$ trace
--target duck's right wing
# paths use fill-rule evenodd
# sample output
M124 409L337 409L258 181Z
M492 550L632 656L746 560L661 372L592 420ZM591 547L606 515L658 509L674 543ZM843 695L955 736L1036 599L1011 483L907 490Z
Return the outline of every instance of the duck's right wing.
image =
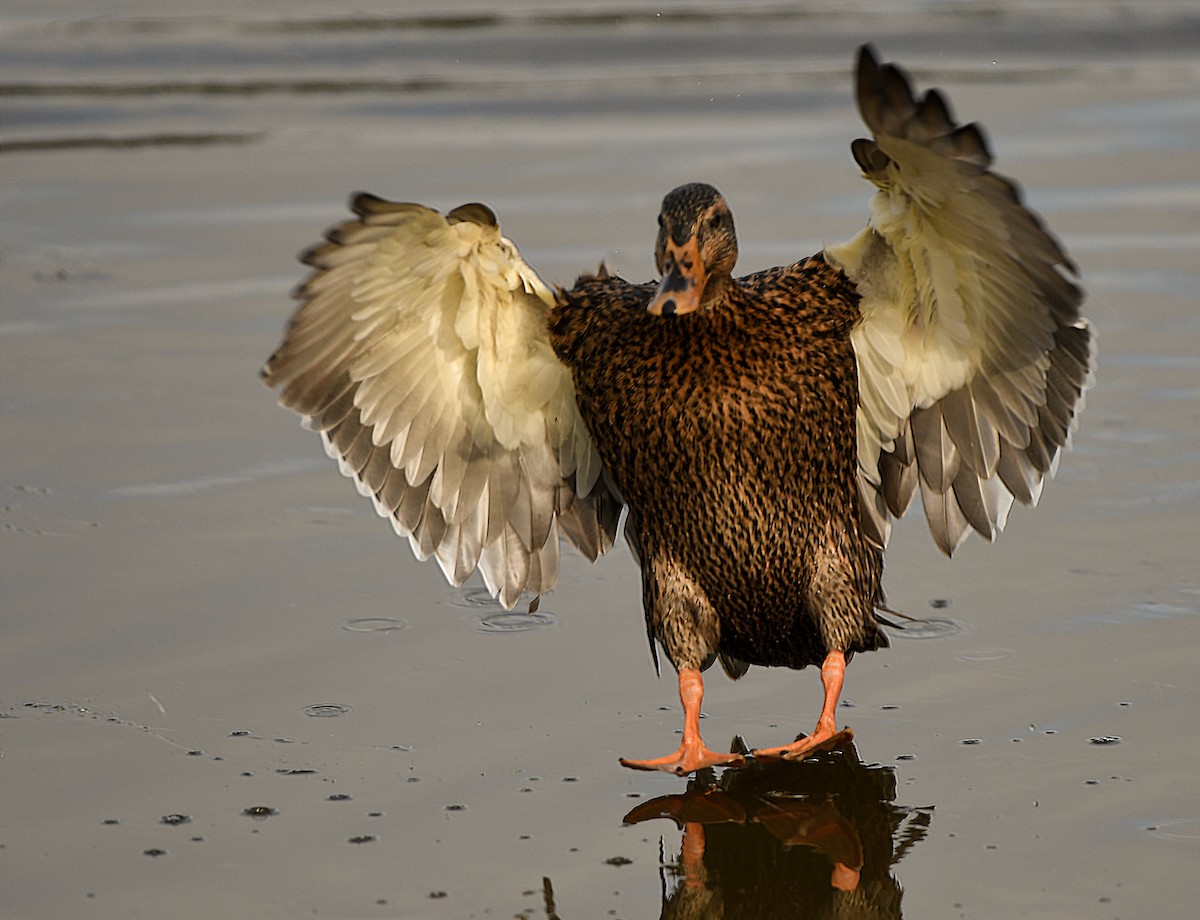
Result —
M320 432L327 451L409 542L419 559L435 556L448 579L457 586L478 567L491 593L510 609L524 590L539 594L554 588L559 562L559 528L592 561L612 545L621 505L605 485L599 457L578 411L571 374L552 351L545 324L556 297L501 232L492 211L480 204L465 205L444 216L429 208L358 195L352 203L358 218L335 227L303 260L315 270L295 294L301 302L281 344L262 370L267 385L282 388L281 403L304 417L305 425Z

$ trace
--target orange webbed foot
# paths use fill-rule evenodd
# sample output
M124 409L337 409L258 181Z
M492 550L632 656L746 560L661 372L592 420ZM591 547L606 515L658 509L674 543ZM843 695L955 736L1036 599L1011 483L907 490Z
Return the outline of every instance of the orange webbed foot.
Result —
M850 727L837 731L831 728L823 730L819 729L812 736L804 736L789 744L767 749L754 749L751 753L756 760L801 760L815 754L831 750L845 745L853 741L854 735Z
M686 775L705 768L719 766L742 766L746 760L743 755L734 753L720 754L712 751L706 747L702 741L684 741L674 753L664 757L648 760L633 760L620 758L621 765L635 770L668 772L680 776Z

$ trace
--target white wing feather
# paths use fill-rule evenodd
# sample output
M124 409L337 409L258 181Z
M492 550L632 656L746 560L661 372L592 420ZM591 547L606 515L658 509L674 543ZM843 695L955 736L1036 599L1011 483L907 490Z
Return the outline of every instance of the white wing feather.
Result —
M460 584L478 567L490 591L511 609L524 590L539 594L554 589L559 561L559 528L592 560L611 546L621 505L603 484L599 459L577 409L571 374L552 351L545 324L555 296L500 231L492 212L481 204L466 205L444 216L428 208L359 195L352 204L359 218L340 225L304 258L315 270L296 295L301 301L282 344L263 369L267 384L282 387L281 402L304 416L305 425L320 431L327 450L422 559L434 555L450 582Z
M1024 205L1014 183L989 171L992 158L977 125L956 126L941 95L933 90L917 102L904 75L892 65L880 66L870 48L861 50L856 81L859 109L875 140L857 140L851 148L867 179L877 186L868 227L848 243L826 248L826 255L857 284L863 320L851 335L858 363L860 402L857 419L860 482L866 519L880 545L887 543L889 515L902 516L919 486L930 527L938 545L949 555L973 528L990 541L1003 527L1013 500L1034 504L1073 428L1094 366L1093 333L1079 311L1083 293L1066 275L1075 270L1056 241Z

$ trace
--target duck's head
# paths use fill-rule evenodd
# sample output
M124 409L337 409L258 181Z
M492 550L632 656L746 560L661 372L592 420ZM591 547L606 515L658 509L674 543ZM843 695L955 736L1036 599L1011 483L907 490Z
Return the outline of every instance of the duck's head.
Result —
M714 187L701 183L691 183L674 189L664 198L658 221L660 226L655 251L655 264L663 279L647 307L649 312L662 315L676 315L695 311L711 305L722 296L730 280L737 257L737 245L732 215L724 199Z

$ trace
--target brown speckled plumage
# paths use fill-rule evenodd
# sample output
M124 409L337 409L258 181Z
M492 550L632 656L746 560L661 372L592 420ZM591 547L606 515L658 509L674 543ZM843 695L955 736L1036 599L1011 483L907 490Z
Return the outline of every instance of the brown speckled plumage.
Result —
M934 541L948 555L973 531L990 541L1003 529L1014 501L1034 505L1073 429L1094 365L1093 336L1068 257L1009 180L990 171L991 155L977 125L958 126L936 90L916 98L904 74L863 47L856 68L856 100L872 137L851 143L854 158L875 190L868 224L854 238L795 264L734 279L738 250L731 209L712 185L691 182L666 194L654 249L657 284L631 284L602 270L566 290L546 284L504 235L491 209L472 203L448 212L359 195L354 214L305 257L313 272L297 293L301 304L263 376L323 439L327 450L422 559L433 555L454 585L478 571L504 607L555 588L561 535L593 561L612 546L622 505L627 509L626 535L641 565L645 614L652 650L661 644L678 672L685 727L676 753L626 766L682 773L743 762L742 754L708 750L698 730L705 669L718 659L733 678L751 666L820 667L825 699L813 735L754 753L757 758L802 759L852 736L834 718L849 657L888 644L875 613L891 519L903 515L919 492Z
M883 554L860 533L853 416L857 405L856 365L848 334L858 319L857 294L841 273L815 256L800 263L755 274L732 283L718 307L678 317L658 317L645 312L655 285L629 285L619 279L581 279L550 315L551 343L573 373L580 409L614 483L631 511L629 523L642 563L646 622L677 668L706 669L718 653L743 663L797 668L821 663L832 648L855 652L888 645L873 616L872 603L879 598Z

